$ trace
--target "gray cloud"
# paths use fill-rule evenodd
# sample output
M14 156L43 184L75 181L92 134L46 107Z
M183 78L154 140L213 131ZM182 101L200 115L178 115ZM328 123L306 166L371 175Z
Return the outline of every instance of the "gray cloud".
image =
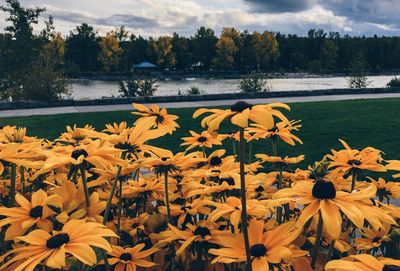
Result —
M319 4L325 8L331 10L338 15L345 16L355 21L360 22L364 22L399 26L398 14L400 13L400 0L320 0Z
M49 10L48 13L53 15L55 20L60 20L74 24L87 23L95 25L108 26L112 27L117 26L124 25L129 28L146 29L154 28L160 26L156 19L149 18L142 16L133 15L129 14L115 14L103 18L99 17L96 17L90 13L74 11L69 11Z
M292 12L296 12L306 10L311 8L315 5L317 0L243 0L249 4L251 12L260 13L277 13Z

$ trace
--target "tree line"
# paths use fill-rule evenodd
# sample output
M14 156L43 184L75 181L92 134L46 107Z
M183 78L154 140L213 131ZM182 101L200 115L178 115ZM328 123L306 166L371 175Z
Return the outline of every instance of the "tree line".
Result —
M32 97L49 100L57 99L68 93L68 77L87 72L131 72L132 65L146 61L156 64L158 68L188 72L217 70L222 72L237 71L245 73L256 70L269 72L352 73L351 64L361 57L365 62L367 70L371 72L381 72L400 68L400 37L364 37L342 36L337 32L327 32L313 29L309 30L307 36L289 35L270 31L258 32L240 31L232 27L225 27L218 36L212 28L199 27L192 36L188 37L177 34L146 38L129 32L122 26L102 35L92 26L86 23L79 24L65 36L55 30L52 16L45 23L45 28L39 33L34 33L33 26L39 23L40 15L46 10L42 8L24 8L18 0L7 0L1 10L8 14L7 20L8 25L0 35L0 98L17 100Z
M236 70L241 71L247 71L256 69L264 71L290 72L333 73L349 73L349 64L361 54L365 57L369 72L381 72L400 68L400 37L364 37L341 36L338 32L327 32L313 29L309 30L307 36L289 35L269 31L259 32L240 31L232 27L225 27L218 37L213 29L205 27L199 27L191 37L187 37L177 34L146 38L139 35L131 34L122 26L101 36L90 24L82 23L69 33L65 38L59 37L65 52L64 58L66 67L71 73L78 72L93 72L100 71L107 72L128 71L132 70L132 65L146 61L156 64L159 68L184 71L198 70L209 71L210 69L224 71Z

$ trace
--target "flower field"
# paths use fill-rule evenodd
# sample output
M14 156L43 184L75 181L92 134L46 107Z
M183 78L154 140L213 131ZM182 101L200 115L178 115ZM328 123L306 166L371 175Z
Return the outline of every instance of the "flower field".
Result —
M293 270L297 271L320 270L336 271L347 270L400 270L400 207L395 203L400 197L400 160L386 160L383 151L367 146L362 149L353 149L350 142L340 141L342 147L326 154L323 159L301 169L296 166L307 154L289 157L281 151L280 145L287 144L295 147L304 142L295 134L302 129L302 121L287 119L290 106L280 103L253 105L240 101L225 109L198 109L192 117L201 120L201 127L194 127L176 144L186 148L185 152L176 153L152 143L157 139L175 133L179 126L179 116L171 114L155 105L149 107L139 104L132 104L136 121L107 124L103 131L97 131L89 124L83 127L70 126L54 141L28 136L25 128L6 126L0 128L0 179L1 202L0 213L1 241L0 270L110 270L123 271L146 270L213 270L217 271L250 270ZM262 153L252 145L256 141L271 147L271 153ZM230 133L221 132L226 124L236 128Z

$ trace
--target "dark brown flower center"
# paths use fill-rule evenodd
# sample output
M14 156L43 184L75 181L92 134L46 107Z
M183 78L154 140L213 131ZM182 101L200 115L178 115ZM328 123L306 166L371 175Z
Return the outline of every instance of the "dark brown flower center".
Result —
M209 229L206 227L204 227L198 226L193 233L195 234L193 235L201 235L202 238L206 238L204 237L211 234Z
M207 141L208 140L207 137L201 136L197 139L198 142L203 143Z
M43 214L43 206L36 206L32 208L29 213L31 217L36 218L41 218Z
M71 155L72 158L77 159L82 155L85 157L89 156L88 155L88 153L83 149L79 149L74 151L73 151Z
M135 222L137 223L134 223L130 226L134 229L137 228L139 225L139 223Z
M46 247L50 249L54 249L58 248L67 243L70 241L69 235L66 233L60 233L50 238L46 241Z
M123 253L120 255L120 259L124 261L131 261L133 259L131 254L129 253Z
M260 185L261 186L259 186L254 190L259 193L264 191L264 187Z
M400 266L388 265L384 265L383 269L381 270L384 271L400 271Z
M316 198L323 200L324 199L334 199L336 196L336 190L332 182L321 180L317 180L314 185L312 189L312 195Z
M251 110L252 106L252 105L244 101L239 101L237 102L231 106L231 111L236 112L242 112L247 109L250 108Z
M354 166L360 166L361 165L361 161L354 159L350 160L348 162L349 165Z
M218 166L222 164L222 162L221 158L217 156L212 156L214 157L211 157L210 161L210 165L213 166Z
M265 245L261 244L255 244L250 248L250 252L251 256L256 257L261 257L265 255L267 251Z
M376 237L372 239L372 242L379 242L381 239L381 237Z
M229 186L235 185L235 182L233 178L229 177L225 178L220 178L219 180L219 184L222 184L223 182L227 182Z
M276 126L274 126L270 129L267 130L270 132L274 132L278 131L278 127Z
M162 124L164 121L164 116L163 116L159 114L155 114L156 118L155 122L156 122L157 125Z

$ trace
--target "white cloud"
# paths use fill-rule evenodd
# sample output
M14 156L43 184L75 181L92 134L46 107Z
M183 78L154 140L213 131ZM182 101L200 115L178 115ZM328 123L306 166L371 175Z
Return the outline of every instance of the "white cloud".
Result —
M40 6L46 6L47 10L46 14L53 14L55 18L55 25L57 30L67 34L80 23L86 22L94 26L102 34L122 24L127 26L128 30L132 33L148 37L169 34L175 32L187 36L193 35L196 29L201 26L212 27L218 34L225 25L235 27L240 30L259 31L269 30L278 32L305 35L310 28L321 28L327 31L338 31L352 35L395 34L400 34L399 25L392 19L400 12L399 0L364 0L374 5L379 15L375 21L368 16L362 22L362 14L371 14L371 9L359 0L306 0L299 6L300 0L269 1L267 6L266 1L256 0L127 0L97 0L93 1L71 0L20 0L22 4L29 7ZM5 28L5 15L0 13L0 27ZM258 12L254 12L255 5L261 7ZM41 24L36 29L42 28Z

